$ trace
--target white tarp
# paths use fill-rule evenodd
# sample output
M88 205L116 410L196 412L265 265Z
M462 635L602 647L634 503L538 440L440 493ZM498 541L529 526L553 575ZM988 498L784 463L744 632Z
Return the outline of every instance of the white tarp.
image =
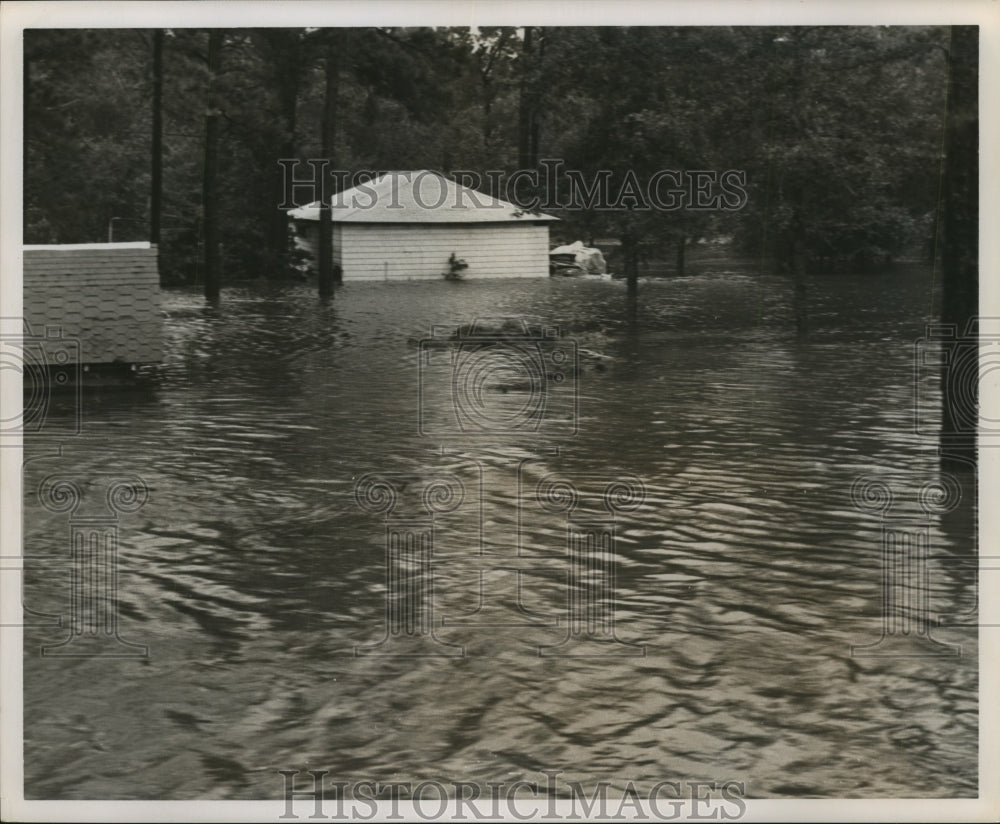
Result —
M603 255L599 249L584 246L581 240L571 244L555 248L550 251L549 255L574 255L575 263L588 274L605 274L607 270Z

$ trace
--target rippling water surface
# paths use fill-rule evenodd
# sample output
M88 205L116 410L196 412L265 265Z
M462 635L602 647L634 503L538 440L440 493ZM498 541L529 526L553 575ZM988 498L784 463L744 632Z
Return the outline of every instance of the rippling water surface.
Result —
M929 603L933 616L974 611L974 498L970 478L961 478L963 501L949 514L924 516L916 501L920 487L939 478L934 438L913 430L913 347L932 311L929 271L903 271L879 277L812 278L808 284L809 335L796 337L789 282L735 271L642 284L637 322L627 319L622 283L580 280L349 284L326 306L304 287L228 289L215 309L191 292L166 296L167 357L160 383L152 389L85 396L83 435L66 440L61 457L30 447L25 472L26 604L38 614L68 611L67 516L40 507L35 491L52 472L75 479L90 502L103 496L102 478L139 475L150 489L148 503L118 520L120 637L150 647L148 660L40 657L39 645L59 642L66 630L35 626L25 636L25 772L29 798L277 798L282 790L280 769L326 769L333 780L540 781L540 769L562 770L567 781L653 784L661 780L744 780L750 797L838 797L975 796L977 784L977 636L973 626L934 627L938 642L961 646L960 657L852 658L850 646L874 643L881 635L880 515L852 504L851 485L861 476L885 480L895 495L894 515L915 516L930 535ZM580 354L580 375L551 388L580 394L575 429L512 437L421 435L417 411L447 422L451 347L431 348L420 398L420 342L436 324L454 328L481 315L526 317L531 329L558 325ZM387 652L386 516L358 506L355 483L372 472L405 476L395 516L425 513L414 489L429 478L460 478L464 492L457 508L436 518L434 531L433 658L354 653L356 646ZM644 503L614 512L614 541L595 556L614 577L615 639L565 644L567 604L584 604L595 582L568 577L566 512L534 495L539 480L569 479L580 493L571 521L610 521L600 496L607 482L631 475L645 486ZM516 411L529 390L512 375L485 388ZM929 379L918 394L933 418L936 387Z

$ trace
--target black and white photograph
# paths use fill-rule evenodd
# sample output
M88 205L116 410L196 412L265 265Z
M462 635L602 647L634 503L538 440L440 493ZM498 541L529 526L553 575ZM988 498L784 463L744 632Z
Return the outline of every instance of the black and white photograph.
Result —
M999 438L1000 308L997 298L995 78L1000 12L992 2L946 4L333 2L7 3L0 11L2 106L0 345L2 803L7 821L564 820L998 821L1000 558L992 517Z

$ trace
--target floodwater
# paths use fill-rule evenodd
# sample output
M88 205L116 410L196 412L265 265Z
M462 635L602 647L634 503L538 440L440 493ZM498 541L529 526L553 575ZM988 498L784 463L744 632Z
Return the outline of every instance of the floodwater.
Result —
M919 507L921 487L941 481L933 431L938 416L933 343L914 389L914 346L932 312L932 272L905 269L880 276L810 277L807 284L808 335L796 336L792 284L781 278L730 270L641 284L638 316L630 323L621 282L570 280L347 284L325 305L305 286L231 288L215 308L191 291L165 295L166 362L156 387L85 395L81 435L64 438L61 456L29 442L24 477L26 602L24 719L26 792L30 799L280 799L283 770L328 770L328 781L543 781L541 770L562 770L560 781L648 787L660 781L742 781L749 797L969 797L977 794L978 708L974 492L971 477L956 476L957 507ZM90 649L83 636L64 646L71 600L70 534L97 514L118 540L117 622L120 639L98 647L126 658L61 657ZM524 318L524 338L464 349L441 340L480 315ZM77 512L52 512L39 504L38 486L51 475L75 481L83 497ZM883 592L883 537L924 534L929 552L888 568ZM108 521L107 486L138 475L149 499ZM888 513L860 506L850 493L859 477L885 482L895 499ZM62 397L49 412L53 424L71 423L71 402Z

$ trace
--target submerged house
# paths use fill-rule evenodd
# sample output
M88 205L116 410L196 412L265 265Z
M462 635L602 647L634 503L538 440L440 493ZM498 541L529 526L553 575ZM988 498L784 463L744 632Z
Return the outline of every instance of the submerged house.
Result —
M343 280L382 280L437 279L449 271L451 256L467 265L460 274L465 278L548 277L549 224L557 218L542 214L528 213L511 204L463 186L432 171L392 172L334 195L331 213L333 228L333 261L341 269ZM318 246L319 202L289 211L296 228L298 245L315 259Z
M139 366L161 362L163 358L163 339L157 249L148 242L57 245L27 245L23 247L23 313L27 340L38 340L34 357L46 367L78 366L81 371L127 376ZM67 364L67 356L76 363Z

